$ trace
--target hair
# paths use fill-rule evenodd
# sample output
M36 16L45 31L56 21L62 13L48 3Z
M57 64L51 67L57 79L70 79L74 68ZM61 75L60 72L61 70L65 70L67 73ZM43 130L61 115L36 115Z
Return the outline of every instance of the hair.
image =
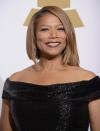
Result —
M74 28L69 18L65 12L60 8L56 6L46 6L42 8L33 15L29 23L27 31L26 42L26 48L28 56L31 60L36 63L37 59L41 58L40 57L40 55L39 51L36 46L36 27L38 20L38 18L42 17L46 13L50 13L54 15L60 20L64 27L66 35L66 46L63 52L62 53L62 62L65 66L67 64L73 66L79 66L79 57L77 49L76 38Z

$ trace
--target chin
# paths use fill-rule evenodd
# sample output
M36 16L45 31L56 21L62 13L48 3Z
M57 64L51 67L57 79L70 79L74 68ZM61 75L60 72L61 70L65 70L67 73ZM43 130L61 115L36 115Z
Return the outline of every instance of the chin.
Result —
M55 50L49 51L51 50L47 51L49 50L45 51L42 51L42 55L39 55L46 58L50 58L51 59L52 58L61 57L62 53L62 50L57 50L53 51Z
M51 53L53 54L46 54L45 57L49 59L51 59L56 58L61 56L61 54L53 53L55 54Z

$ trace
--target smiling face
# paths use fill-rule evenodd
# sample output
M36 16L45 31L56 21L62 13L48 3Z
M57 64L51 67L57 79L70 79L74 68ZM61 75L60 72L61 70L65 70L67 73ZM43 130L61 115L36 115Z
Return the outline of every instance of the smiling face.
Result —
M60 20L54 15L50 13L47 13L45 14L39 18L37 19L36 32L36 40L37 48L38 48L40 52L39 51L40 55L40 59L42 57L46 57L50 58L54 57L61 56L61 54L64 49L66 45L66 34L63 26Z

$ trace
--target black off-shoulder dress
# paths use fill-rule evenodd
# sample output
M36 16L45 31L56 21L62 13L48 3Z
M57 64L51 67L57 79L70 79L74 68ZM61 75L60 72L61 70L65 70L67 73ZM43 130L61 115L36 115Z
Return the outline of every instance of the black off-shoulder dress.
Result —
M13 131L88 131L89 122L89 118L88 103L93 100L100 99L100 78L99 76L95 76L95 77L89 80L69 83L60 83L48 85L41 85L30 83L11 81L8 77L6 80L4 86L2 97L4 99L8 99L10 103L10 109L11 115L13 122L14 127Z

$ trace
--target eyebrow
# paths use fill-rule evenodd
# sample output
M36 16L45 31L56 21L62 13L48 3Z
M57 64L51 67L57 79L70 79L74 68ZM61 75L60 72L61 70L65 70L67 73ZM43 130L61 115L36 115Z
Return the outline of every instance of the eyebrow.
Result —
M49 25L44 24L40 25L40 27L45 26L52 26L50 25ZM59 25L54 25L57 26L63 26L63 24L57 24Z

